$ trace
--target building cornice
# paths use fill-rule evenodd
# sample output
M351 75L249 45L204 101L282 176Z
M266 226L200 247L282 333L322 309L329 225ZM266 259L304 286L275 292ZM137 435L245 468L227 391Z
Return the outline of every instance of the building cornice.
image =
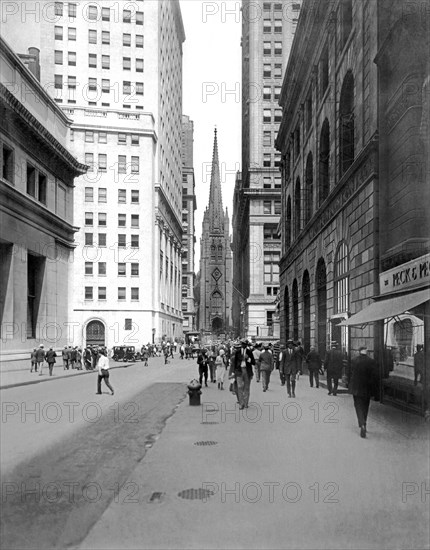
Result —
M28 225L32 225L37 230L42 231L55 238L55 240L70 248L75 247L74 238L74 234L80 229L72 225L52 212L45 206L31 197L24 194L12 185L0 177L0 211L4 208L4 212L12 216Z
M41 141L73 172L75 176L81 175L86 173L88 168L86 165L82 164L72 155L22 104L14 95L10 93L4 85L0 83L0 99L12 109L26 124L28 128L34 135L37 141Z

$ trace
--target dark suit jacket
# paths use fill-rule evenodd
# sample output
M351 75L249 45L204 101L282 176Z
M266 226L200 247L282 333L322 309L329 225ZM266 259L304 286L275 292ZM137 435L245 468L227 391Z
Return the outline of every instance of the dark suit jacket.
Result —
M342 376L343 362L344 357L341 351L336 349L332 349L327 353L324 365L329 375L334 376L339 378Z
M287 375L295 375L301 371L301 366L302 358L301 354L297 352L293 347L290 355L290 348L286 348L282 353L282 358L280 366L280 372Z
M253 355L252 351L247 348L245 350L245 355L247 359L246 364L247 371L249 379L253 377L253 372L252 365L255 365L255 359ZM243 349L237 349L234 355L234 365L235 371L239 372L241 369L241 364L243 352Z
M369 398L376 395L377 369L377 363L370 357L364 354L360 354L352 360L348 378L349 382L348 387L349 387L349 391L352 395Z

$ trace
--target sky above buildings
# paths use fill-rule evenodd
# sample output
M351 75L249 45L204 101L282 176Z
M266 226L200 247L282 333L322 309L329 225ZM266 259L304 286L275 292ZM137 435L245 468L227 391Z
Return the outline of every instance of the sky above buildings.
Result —
M241 18L240 10L241 2L236 0L180 0L186 38L183 49L183 113L189 116L194 122L194 162L197 202L196 225L196 258L195 271L199 269L200 248L203 214L209 200L210 175L213 147L214 127L217 126L221 179L224 208L227 207L231 223L232 215L233 195L236 173L241 167Z

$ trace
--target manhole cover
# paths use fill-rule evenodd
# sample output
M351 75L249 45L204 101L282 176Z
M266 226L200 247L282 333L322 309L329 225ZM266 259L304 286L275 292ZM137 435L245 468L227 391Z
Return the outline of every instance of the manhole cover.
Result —
M219 422L213 421L208 421L204 422L201 422L201 424L208 425L214 425L219 424Z
M189 500L204 500L211 496L215 494L214 492L206 489L198 488L200 489L190 489L184 490L178 493L178 497Z
M201 446L208 446L215 445L218 443L215 441L197 441L199 442L195 442L194 445Z

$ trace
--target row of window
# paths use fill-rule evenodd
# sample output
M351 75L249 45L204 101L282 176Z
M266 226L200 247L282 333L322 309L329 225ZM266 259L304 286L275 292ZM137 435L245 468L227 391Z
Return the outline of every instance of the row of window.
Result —
M268 168L274 167L279 169L281 161L281 157L279 153L275 153L272 159L272 154L270 153L266 153L264 154L263 155L263 167Z
M269 200L264 200L263 203L263 213L271 215L272 214L277 215L281 215L281 201L277 201L277 200L273 201Z
M99 39L98 36L98 31L93 29L88 30L88 40L89 44L98 44ZM64 36L64 28L61 26L54 26L54 34L55 40L63 40ZM110 45L110 31L101 31L101 44L106 45ZM132 35L127 33L123 33L123 38L122 42L124 47L131 47L132 43ZM135 35L135 44L136 48L144 48L144 35ZM72 27L68 27L67 32L68 40L76 41L76 28Z
M139 248L139 235L133 235L129 236L129 240L127 242L127 234L118 234L117 244L118 248ZM93 233L85 233L84 240L85 238L85 246L95 246L96 244ZM99 247L107 247L106 234L102 233L98 233L98 241L97 243Z
M118 155L118 161L117 165L109 168L115 168L119 174L126 174L129 167L132 174L140 174L140 158L137 156L131 156L131 162L127 163L127 159L126 155ZM95 165L93 153L85 153L85 164L89 166L88 172L92 172L96 171L101 172L107 172L107 154L98 154L98 161L97 165Z
M263 123L265 124L269 124L273 122L276 123L280 123L282 119L282 109L277 109L279 108L272 109L266 108L264 109L263 110Z
M70 66L76 66L77 60L76 52L72 51L67 51L67 64ZM56 65L63 65L64 52L61 50L54 50L54 60ZM88 66L91 68L97 68L98 62L97 58L98 58L97 54L91 53L88 56ZM123 70L132 70L132 57L122 57L122 66ZM101 55L101 69L110 69L110 55ZM144 72L144 58L134 58L136 72Z
M263 78L274 78L278 79L282 78L282 63L273 63L275 64L268 63L264 63L263 66Z
M281 91L281 86L264 86L263 89L263 100L272 101L270 102L276 101L279 99Z
M95 5L88 5L83 17L87 21L111 21L111 8L100 8ZM131 23L133 22L137 25L144 25L144 13L140 11L133 11L125 8L122 12L122 19L123 23ZM56 16L61 17L65 15L65 12L63 2L54 2L54 12ZM68 2L68 18L77 18L77 4Z
M282 42L280 41L271 42L269 41L264 41L263 44L263 55L265 56L278 55L282 55Z
M94 187L85 187L85 202L89 203L94 201ZM98 188L98 202L103 203L107 202L107 188ZM127 203L127 189L118 189L118 203L124 204ZM139 190L130 190L130 202L133 204L139 204Z
M85 226L94 226L94 212L85 212ZM98 218L98 226L107 226L107 214L100 212L97 214ZM118 214L118 227L127 227L127 214ZM139 228L139 215L135 214L131 214L131 218L130 225L131 228Z
M95 299L94 287L90 286L85 286L85 299L86 301ZM107 287L97 287L97 300L107 300ZM118 287L118 292L117 297L118 301L125 301L127 298L127 291L126 287ZM131 301L139 301L139 287L132 287L130 290L130 295Z
M130 275L133 277L139 276L139 263L135 262L130 264L124 263L117 263L117 273L120 277L127 276L127 265L131 266L130 267ZM98 276L107 276L107 266L106 262L97 262L97 272ZM85 276L94 276L95 272L94 268L95 262L85 262Z
M135 134L128 134L119 132L121 133L115 134L111 134L111 136L117 135L117 145L126 145L130 144L133 146L139 146L140 140L139 135ZM90 143L95 143L95 137L97 137L97 142L99 143L106 144L108 135L106 132L85 131L85 142Z
M275 20L273 23L271 19L264 19L263 26L263 33L267 34L271 34L273 33L277 34L281 34L283 28L282 24L282 20Z
M89 91L95 91L105 93L110 93L110 91L119 92L118 82L111 86L110 79L101 79L100 84L97 78L89 78L87 85ZM139 82L123 81L123 94L130 95L144 95L144 82ZM54 83L55 89L63 89L63 85L66 85L65 76L63 79L63 75L57 74L54 77ZM68 75L67 78L67 87L74 90L77 86L76 76Z

